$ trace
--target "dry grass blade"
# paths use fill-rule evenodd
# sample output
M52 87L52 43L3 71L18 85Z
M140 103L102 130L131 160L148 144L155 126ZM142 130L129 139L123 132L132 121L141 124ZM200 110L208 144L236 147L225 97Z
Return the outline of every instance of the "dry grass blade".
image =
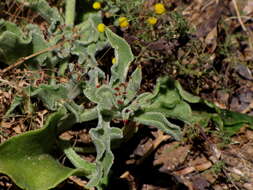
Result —
M232 0L234 6L238 19L239 22L242 28L246 33L247 31L247 29L244 24L241 18L241 16L237 5L236 0Z

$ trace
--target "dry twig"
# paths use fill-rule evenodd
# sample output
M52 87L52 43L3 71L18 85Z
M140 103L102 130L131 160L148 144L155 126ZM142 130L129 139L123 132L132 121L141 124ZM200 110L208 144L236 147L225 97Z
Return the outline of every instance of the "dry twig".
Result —
M241 18L241 16L237 5L236 0L232 0L234 6L237 16L239 22L242 28L246 33L247 31L247 29L244 24Z

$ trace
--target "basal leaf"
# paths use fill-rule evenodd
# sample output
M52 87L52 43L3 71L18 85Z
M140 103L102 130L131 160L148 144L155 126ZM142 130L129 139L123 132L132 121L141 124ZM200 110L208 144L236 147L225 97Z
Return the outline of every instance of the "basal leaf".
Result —
M51 115L47 121L46 125L41 129L36 130L24 133L20 135L11 138L0 145L0 172L9 176L20 188L28 190L45 190L53 188L70 176L81 171L81 170L69 168L62 165L58 162L54 155L54 149L56 145L57 129L57 124L66 113L62 110L58 112Z
M182 101L178 103L173 109L169 110L165 113L165 116L171 118L178 119L185 122L186 123L191 124L192 122L192 112L191 108L189 104L183 101Z
M223 126L222 119L221 121L220 117L217 117L217 114L210 113L206 112L198 111L193 111L192 114L191 120L193 124L197 124L201 126L202 127L207 127L210 121L212 120L215 124L218 127Z
M97 89L97 90L95 94L96 98L97 96L98 102L97 101L99 108L102 112L102 110L108 111L112 110L115 105L116 107L116 102L113 89L111 88L107 85L104 85Z

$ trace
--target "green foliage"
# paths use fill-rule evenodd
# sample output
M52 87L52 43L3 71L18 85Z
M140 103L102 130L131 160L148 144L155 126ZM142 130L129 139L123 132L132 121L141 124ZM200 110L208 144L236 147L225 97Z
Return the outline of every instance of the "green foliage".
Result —
M129 120L133 123L142 124L148 126L154 126L178 140L181 136L180 126L172 122L176 119L191 125L197 124L205 128L211 120L220 129L228 128L230 132L234 133L234 128L245 123L252 124L252 118L219 109L212 104L190 94L184 90L178 82L166 77L158 79L157 84L153 92L139 93L142 77L141 67L137 67L129 77L128 73L130 65L134 58L130 48L126 41L107 28L105 33L99 33L95 27L102 22L101 13L87 13L85 21L73 27L68 26L58 30L56 23L64 25L56 9L51 9L45 0L30 1L19 1L39 12L51 25L49 29L49 40L45 40L36 25L30 25L27 36L15 25L5 21L1 21L0 36L0 60L10 65L20 58L36 52L45 47L51 47L66 39L66 43L50 52L37 56L30 62L40 67L59 68L58 75L64 75L66 70L73 71L73 65L69 58L73 55L78 55L78 62L82 67L83 71L82 75L88 74L88 80L78 80L76 75L71 76L68 82L61 84L53 80L46 84L42 84L37 87L30 86L22 90L26 96L16 96L5 117L14 112L15 108L23 104L27 99L34 98L41 101L46 108L55 112L48 119L43 128L13 137L0 145L0 172L9 176L19 187L29 190L47 190L56 186L71 175L83 176L88 179L87 189L94 187L101 189L107 184L111 167L114 161L114 156L112 150L112 143L120 144L127 134L123 134L123 129L113 125L115 120L122 121L125 128L129 127L125 121ZM70 142L60 139L59 134L71 129L76 123L82 123L85 127L88 121L97 122L97 126L91 129L89 133L94 144L96 153L96 159L94 163L83 160L72 148ZM106 45L110 45L114 50L116 62L111 68L111 73L109 77L98 67L95 57L96 52L103 49ZM64 166L57 161L57 157L53 152L61 150L73 165L74 169ZM11 36L16 40L17 44L9 42L10 46L5 50L6 43L5 39L11 40ZM84 108L83 103L92 103L93 107L88 109ZM22 51L15 52L16 46L22 46ZM78 102L75 97L81 97L85 102ZM70 19L67 23L71 25L75 22ZM2 38L5 34L9 38ZM36 170L36 175L32 174Z
M111 70L112 74L111 75L111 79L110 83L114 85L115 85L115 82L121 82L121 83L125 82L127 75L128 69L130 64L133 60L134 58L129 45L126 43L125 42L123 43L120 37L115 34L108 29L107 28L106 33L107 37L111 45L115 50L115 54L116 62L112 67Z
M105 4L104 11L108 12L109 14L114 16L115 15L120 11L122 15L127 15L130 20L137 17L136 16L140 11L143 4L144 0L140 0L128 1L126 4L124 1L118 0L109 0L105 1L103 0L104 4Z
M91 177L90 174L95 171L95 164L93 163L91 163L83 159L76 153L68 142L63 141L59 141L58 144L63 151L66 155L66 156L76 168L78 168L83 169L86 177L89 178Z
M43 35L38 26L34 25L27 25L26 29L28 33L26 36L20 29L20 28L13 23L6 21L5 21L1 19L0 22L0 61L1 61L9 65L12 64L18 60L19 58L27 56L46 48L47 48L47 44L45 40L43 39ZM36 63L42 63L45 61L47 54L42 54L31 60L29 61L32 61Z
M61 21L62 22L63 20L60 15L57 9L55 8L50 7L48 3L46 1L42 0L15 0L18 2L23 4L24 6L29 7L36 12L38 12L48 23L52 23L57 21Z
M160 112L155 112L149 111L151 112L146 112L139 114L135 115L134 120L135 121L142 124L150 126L155 126L159 129L171 135L178 140L181 138L180 135L180 130L179 126L175 125L168 121L164 115Z
M110 121L105 121L105 120L101 114L99 114L98 126L90 131L90 133L92 140L96 147L97 154L96 161L96 171L87 185L87 188L92 188L90 187L101 185L101 183L108 175L111 167L113 163L114 158L113 154L111 150L111 141L118 138L122 138L123 136L122 130L118 128L112 127L110 127Z
M74 169L66 167L60 164L54 154L53 154L56 143L57 138L56 134L57 125L59 121L66 113L62 110L59 111L50 116L47 122L43 128L35 131L31 131L12 138L0 145L0 172L6 174L20 187L24 189L31 190L44 190L52 188L70 176L76 174L82 170L78 169Z
M225 162L223 161L219 161L215 163L214 164L209 170L211 172L215 175L219 175L223 170L225 166Z
M96 51L104 48L108 44L104 38L103 40L103 35L98 32L96 28L97 24L102 22L101 14L97 13L87 14L88 16L87 20L80 24L72 27L66 26L61 16L55 8L51 8L45 0L30 1L26 0L17 0L21 3L37 12L41 16L50 24L47 32L48 34L46 39L39 27L34 24L29 24L22 30L15 24L4 20L0 20L0 61L6 64L10 65L14 63L19 59L46 49L46 48L55 46L59 43L64 43L60 47L52 49L53 50L38 55L34 58L30 59L26 62L31 68L44 66L54 68L52 67L59 66L61 70L58 75L63 75L68 66L66 64L71 56L72 55L79 55L79 63L87 70L92 64L93 68L96 64L95 55Z
M226 110L222 110L221 113L221 117L223 121L224 125L223 130L226 136L231 136L235 134L239 131L241 127L247 125L252 129L253 129L253 117L243 114Z

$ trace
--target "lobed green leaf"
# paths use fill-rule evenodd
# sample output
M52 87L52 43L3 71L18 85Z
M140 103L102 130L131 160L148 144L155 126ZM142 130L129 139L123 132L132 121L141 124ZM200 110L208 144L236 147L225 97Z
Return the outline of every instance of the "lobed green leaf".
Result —
M91 178L91 179L87 185L87 188L94 187L92 186L96 186L98 187L100 182L105 178L108 176L110 169L113 163L114 158L113 154L111 150L111 141L115 139L122 138L123 134L122 130L118 128L116 128L110 127L110 121L105 121L102 115L99 112L99 118L97 127L90 130L90 134L93 142L95 145L97 153L96 162L96 171Z
M34 25L27 25L26 28L27 32L28 30L28 35L26 35L20 30L18 26L13 23L6 21L5 21L1 19L0 22L0 61L1 61L6 64L10 65L14 63L19 59L21 58L32 54L48 47L48 43L44 40L43 35L38 26ZM45 60L47 56L47 52L43 54L39 55L34 58L30 59L29 62L33 62L34 66L37 66L42 64Z
M149 126L154 126L166 133L172 135L175 139L179 140L181 137L180 127L176 125L169 122L163 114L159 112L145 112L143 113L142 113L134 115L133 119L135 122Z

